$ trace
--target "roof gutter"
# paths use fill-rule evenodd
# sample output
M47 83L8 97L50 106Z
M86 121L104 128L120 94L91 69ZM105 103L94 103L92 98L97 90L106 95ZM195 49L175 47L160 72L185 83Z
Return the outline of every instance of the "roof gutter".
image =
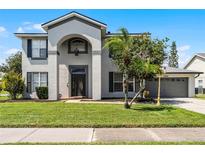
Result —
M199 77L201 73L199 73L193 78L198 78Z

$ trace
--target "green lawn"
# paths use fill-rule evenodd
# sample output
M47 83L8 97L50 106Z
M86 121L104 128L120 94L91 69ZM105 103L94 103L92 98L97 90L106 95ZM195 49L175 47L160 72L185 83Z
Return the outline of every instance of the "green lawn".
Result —
M55 142L57 143L41 143L37 142L37 143L24 142L10 143L5 143L1 145L205 145L205 142L200 141L180 142L182 141L176 142L170 142L154 141L148 141L146 142L93 142L89 143L85 142L71 142L59 143Z
M7 100L10 98L7 96L0 96L0 101L4 100L2 101ZM8 92L6 91L0 91L0 94L8 94Z
M124 109L123 105L99 104L74 104L58 102L43 102L39 103L35 102L17 102L15 103L0 103L0 127L200 127L205 126L205 115L200 114L167 105L163 105L159 107L149 104L134 104L131 109Z
M201 99L204 99L205 101L205 94L198 94L194 97Z
M5 96L0 96L0 101L4 101L9 99L9 97Z

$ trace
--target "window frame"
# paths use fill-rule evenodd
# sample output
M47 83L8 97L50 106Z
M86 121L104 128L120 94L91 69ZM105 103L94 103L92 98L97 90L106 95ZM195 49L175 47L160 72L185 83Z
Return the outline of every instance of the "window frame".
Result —
M34 60L43 60L47 59L48 48L47 45L47 39L32 39L32 44L31 51L32 51L31 55L31 59ZM39 57L35 57L33 56L34 50L35 49L39 50L38 51ZM42 49L41 44L44 40L45 42L45 48L43 48ZM33 45L34 47L34 42L37 41L38 43L39 44L36 46L39 46L34 48ZM44 50L45 50L45 56L41 56L41 51Z
M113 92L123 92L123 74L119 72L113 72ZM121 91L115 90L115 83L121 83L122 85L122 91L120 90ZM117 74L121 74L122 76L122 81L115 81L115 75Z
M198 81L198 87L203 88L203 81L204 80L200 79Z
M46 74L46 84L47 86L46 87L48 87L48 72L27 72L27 88L29 83L30 85L30 89L27 90L28 94L29 93L37 92L36 91L34 87L34 83L36 83L39 85L36 87L41 87L41 79L41 74ZM38 74L38 81L36 81L34 82L34 74ZM28 73L31 73L31 81L28 82ZM42 86L43 87L44 87L46 86Z
M128 85L131 84L133 84L133 90L129 90L129 85L128 88L128 92L134 92L135 90L135 79L134 76L132 80L129 80L128 78Z
M77 54L87 54L88 52L88 41L85 40L81 38L75 37L76 38L72 38L68 40L68 54L75 54L75 51L71 51L71 42L75 40L79 40L85 43L85 51L82 51Z
M124 90L123 84L124 78L123 74L120 72L113 72L113 84L112 82L113 86L113 92L123 92ZM133 84L133 90L129 90L128 88L128 92L135 92L135 80L134 76L132 80L129 80L128 78L128 84ZM115 88L115 83L122 83L122 91L116 91ZM115 74L122 74L122 81L115 81L114 77L115 79ZM129 89L129 86L128 87Z

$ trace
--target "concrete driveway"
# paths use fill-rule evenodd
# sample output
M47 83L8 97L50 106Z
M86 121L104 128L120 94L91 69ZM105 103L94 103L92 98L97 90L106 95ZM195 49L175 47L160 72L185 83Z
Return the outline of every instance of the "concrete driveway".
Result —
M162 99L161 102L165 104L173 104L175 106L186 109L192 111L200 113L205 114L205 100L198 99L194 98L170 98L168 99Z

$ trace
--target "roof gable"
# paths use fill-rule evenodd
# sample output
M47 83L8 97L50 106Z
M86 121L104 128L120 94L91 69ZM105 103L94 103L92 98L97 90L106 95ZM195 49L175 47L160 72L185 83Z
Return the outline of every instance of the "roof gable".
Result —
M107 26L107 25L101 22L86 16L76 12L72 12L70 13L69 13L53 20L47 22L43 24L42 23L42 28L46 31L47 31L49 27L63 23L63 22L68 20L70 19L77 18L81 20L83 20L87 22L95 25L101 28L101 29L105 29Z
M193 61L194 60L198 57L199 58L205 60L205 53L198 53L194 55L188 62L184 67L184 69L188 69L187 68Z

